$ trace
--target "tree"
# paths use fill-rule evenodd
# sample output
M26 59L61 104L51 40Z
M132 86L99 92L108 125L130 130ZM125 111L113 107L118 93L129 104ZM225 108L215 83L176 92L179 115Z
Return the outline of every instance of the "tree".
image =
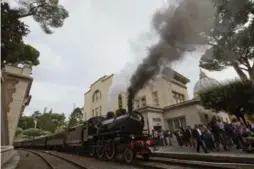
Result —
M223 85L214 86L210 88L200 91L199 95L201 103L202 106L207 109L211 109L216 111L216 112L220 111L224 111L237 116L243 118L245 114L249 113L254 114L254 85L248 80L244 81L234 81L227 83Z
M50 112L48 113L43 113L38 119L38 128L42 129L43 130L48 131L52 133L54 133L56 131L57 127L64 125L65 117L64 113L60 114Z
M75 108L71 114L69 119L69 123L68 128L81 124L83 120L83 114L81 109L77 107L78 108Z
M1 41L1 55L2 57L1 62L1 66L4 67L4 65L9 64L17 65L20 64L26 64L35 65L35 66L39 64L39 59L38 61L39 55L40 53L34 48L32 46L28 45L23 42L23 36L26 36L29 32L28 27L22 22L18 19L19 15L19 11L15 9L11 9L7 3L2 3L1 1L1 14L2 18L1 27L2 34Z
M57 128L62 128L66 125L65 122L65 117L64 113L60 114L54 113L53 114L51 109L51 111L43 113L43 114L38 111L36 111L30 116L23 116L20 118L19 127L25 130L25 129L34 128L35 126L35 125L34 121L36 117L37 123L37 124L36 128L40 129L43 131L47 131L53 133L55 132Z
M68 12L63 6L59 4L59 0L32 0L34 1L26 0L18 0L20 6L19 9L19 17L17 18L22 18L32 16L35 21L38 22L45 33L49 34L53 33L52 28L57 28L62 27L65 19L69 16Z
M220 71L228 67L233 67L239 76L242 80L251 79L254 83L254 64L250 61L254 59L254 22L250 18L251 15L254 15L254 1L250 0L230 0L226 1L222 0L215 0L215 7L216 11L215 22L215 28L206 34L207 40L211 47L201 58L199 66L210 71ZM248 20L250 24L247 26L245 25Z
M18 127L23 129L24 130L29 128L33 128L34 126L34 118L30 116L22 116L19 121Z

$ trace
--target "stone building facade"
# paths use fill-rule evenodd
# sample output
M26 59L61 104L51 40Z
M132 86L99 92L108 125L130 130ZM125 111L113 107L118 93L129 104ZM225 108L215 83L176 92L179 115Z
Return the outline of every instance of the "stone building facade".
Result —
M1 98L2 96L1 102L2 106L1 113L1 120L3 123L1 127L2 127L2 138L1 136L2 145L12 145L15 135L16 130L19 120L19 119L23 112L25 108L29 103L31 99L31 95L29 94L33 80L33 79L34 78L30 77L32 69L28 66L20 67L7 66L2 70L1 75L2 75L1 80Z
M33 80L34 78L30 77L32 69L26 65L22 67L17 67L6 65L1 71L1 168L15 168L20 158L18 154L14 149L12 145L13 143L20 116L21 116L25 108L29 103L31 99L31 95L29 94Z
M144 128L150 131L155 130L174 130L183 127L191 126L192 128L196 124L207 124L216 113L204 109L200 104L198 97L196 97L189 99L187 88L187 84L189 79L174 71L172 77L172 70L164 69L162 74L150 83L149 83L141 90L138 93L134 100L133 108L143 114L145 122L145 126ZM108 111L108 93L112 84L113 75L108 76L104 76L91 85L89 91L85 93L84 115L86 120L95 116L104 116ZM197 96L198 92L208 86L207 84L217 84L218 82L208 77L201 71L199 80L194 87L194 96ZM122 99L122 107L127 110L127 93L121 93ZM229 121L229 116L225 113L221 112L218 114L225 121ZM118 109L118 98L115 98L114 110Z

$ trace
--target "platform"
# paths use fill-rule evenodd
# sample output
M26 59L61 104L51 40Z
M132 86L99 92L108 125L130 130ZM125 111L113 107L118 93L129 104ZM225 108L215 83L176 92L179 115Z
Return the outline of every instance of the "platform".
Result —
M15 169L20 159L20 158L17 152L15 151L13 146L1 146L1 168L4 169Z

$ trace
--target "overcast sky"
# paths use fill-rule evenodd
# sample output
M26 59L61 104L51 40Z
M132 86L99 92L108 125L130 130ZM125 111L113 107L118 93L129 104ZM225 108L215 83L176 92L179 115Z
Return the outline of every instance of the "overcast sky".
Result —
M40 51L40 65L33 68L33 75L34 80L31 91L32 99L29 106L25 109L25 114L29 114L36 110L43 111L44 107L51 109L55 112L60 113L64 112L68 116L73 109L73 106L83 106L84 102L84 92L89 89L90 84L103 75L119 72L124 67L127 62L133 62L137 56L137 49L141 51L143 42L141 37L145 37L151 30L150 22L152 14L165 2L162 0L95 0L70 1L70 0L60 1L69 12L69 17L65 22L63 27L55 30L54 35L46 35L32 18L26 18L25 21L30 27L31 32L25 41L32 45ZM192 81L188 85L188 90L191 97L194 84L198 81L199 74L198 61L202 53L197 51L196 53L188 54L185 59L174 66L177 71L187 77ZM216 73L206 73L210 76L218 80L222 80L236 77L235 73L231 68L222 72Z

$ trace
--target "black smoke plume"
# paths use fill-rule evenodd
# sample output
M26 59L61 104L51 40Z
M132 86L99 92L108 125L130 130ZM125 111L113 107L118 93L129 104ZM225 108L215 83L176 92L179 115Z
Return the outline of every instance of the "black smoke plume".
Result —
M142 89L147 82L156 75L158 74L162 66L167 66L176 61L180 60L182 57L184 52L191 50L192 47L198 44L203 44L203 39L201 34L211 28L210 27L212 22L209 20L213 14L213 8L212 4L210 0L186 0L179 3L177 7L170 6L166 9L157 11L154 15L152 21L153 26L160 38L159 42L151 47L149 49L148 55L138 67L135 72L132 76L130 80L130 85L128 88L128 106L129 112L132 112L132 103L135 96L140 89Z

